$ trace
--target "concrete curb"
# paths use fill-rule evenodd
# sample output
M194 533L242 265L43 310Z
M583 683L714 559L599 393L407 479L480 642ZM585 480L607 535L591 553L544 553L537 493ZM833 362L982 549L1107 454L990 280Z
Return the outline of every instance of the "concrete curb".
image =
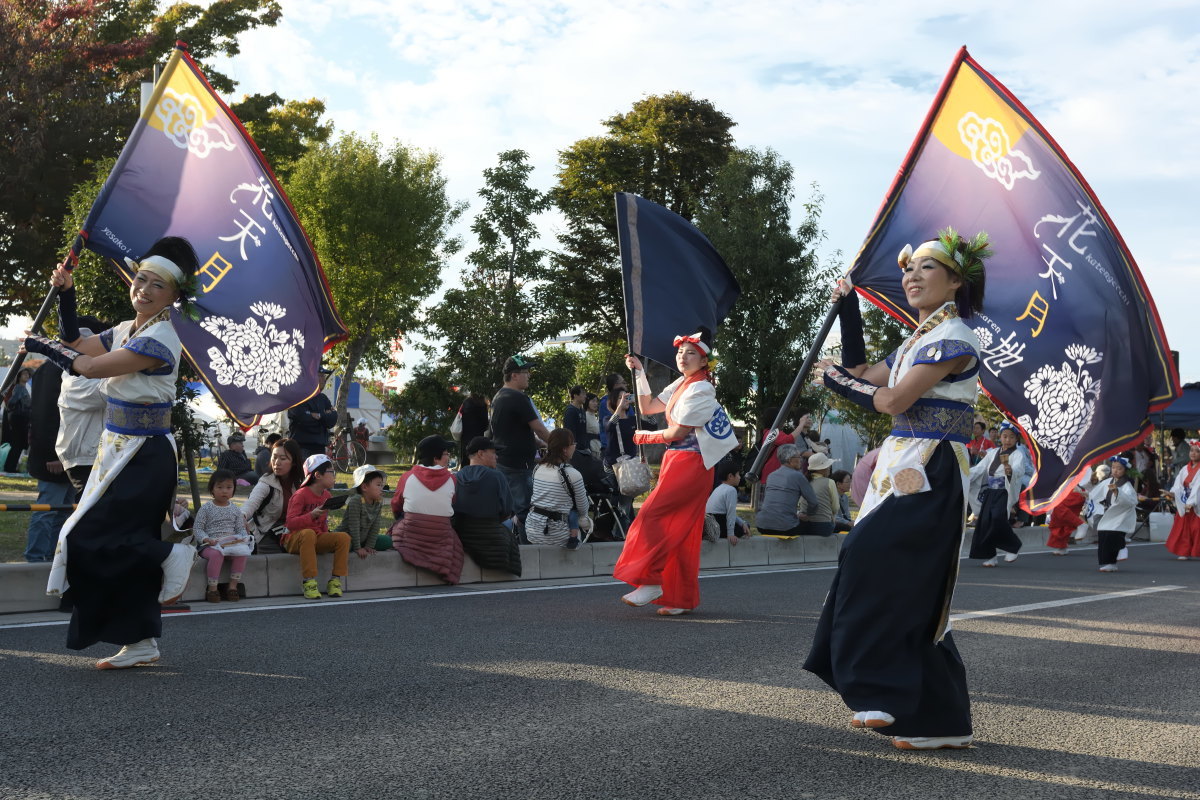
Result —
M610 576L624 543L588 543L573 551L551 546L531 545L521 547L523 573L519 579L506 572L482 569L467 556L459 584ZM841 537L781 539L755 536L731 546L726 539L701 544L701 569L836 562ZM351 553L344 588L348 591L398 589L445 584L437 575L404 562L397 551L383 551L363 560ZM55 610L59 602L45 594L50 564L0 563L0 615ZM301 594L298 558L285 554L250 556L242 581L250 598L296 596ZM194 565L189 586L182 599L186 602L202 602L205 588L205 563L201 560ZM1045 545L1047 530L1043 527L1016 530L1026 547ZM330 573L333 555L318 555L318 581L322 588ZM962 555L969 549L969 529ZM221 580L227 580L227 566Z

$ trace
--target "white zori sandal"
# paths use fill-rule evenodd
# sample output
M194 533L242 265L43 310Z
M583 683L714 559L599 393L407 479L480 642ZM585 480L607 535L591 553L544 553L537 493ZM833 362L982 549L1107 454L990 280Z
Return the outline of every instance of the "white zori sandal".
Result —
M898 736L892 737L894 746L899 749L906 750L966 749L972 747L973 735L965 736L937 737L902 737Z
M864 711L855 713L852 719L851 726L855 728L879 728L889 726L895 722L894 716L882 711Z

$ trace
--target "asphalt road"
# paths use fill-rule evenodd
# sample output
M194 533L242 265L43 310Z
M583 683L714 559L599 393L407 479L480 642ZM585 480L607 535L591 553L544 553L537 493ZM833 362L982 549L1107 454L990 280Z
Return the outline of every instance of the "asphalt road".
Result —
M0 617L0 667L7 687L0 728L0 798L592 798L971 798L1200 798L1200 563L1172 561L1161 545L1139 546L1117 574L1096 573L1094 551L1075 551L1063 559L1035 553L990 571L964 561L955 612L1001 612L957 621L955 635L969 672L977 746L969 751L897 752L884 735L848 728L849 714L835 694L800 668L831 573L830 569L761 570L703 578L703 605L692 617L664 618L617 602L623 588L601 581L503 591L493 586L373 595L271 608L243 602L234 613L177 614L166 620L159 665L120 672L97 672L91 663L114 648L67 651L61 623L22 628ZM1161 591L1077 602L1085 598L1147 588ZM1071 603L1013 612L1011 607L1056 602Z

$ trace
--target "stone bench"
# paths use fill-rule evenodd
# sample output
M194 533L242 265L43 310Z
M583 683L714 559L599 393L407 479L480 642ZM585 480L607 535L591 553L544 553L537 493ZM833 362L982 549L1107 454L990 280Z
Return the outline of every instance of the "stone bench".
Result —
M583 545L575 550L543 545L525 545L520 548L523 571L520 579L506 572L481 569L468 555L465 559L460 584L610 576L624 543L597 542ZM790 539L754 536L731 546L726 539L701 544L701 570L835 562L842 537L798 537ZM437 575L406 563L394 549L362 559L351 552L344 587L347 592L421 587L445 584ZM55 610L59 601L44 594L50 564L0 563L0 614ZM242 580L248 597L281 597L302 595L298 557L282 553L250 556ZM183 598L186 603L203 603L206 562L198 559ZM1045 545L1045 527L1017 529L1026 547ZM332 554L318 555L318 582L322 591L332 565ZM220 580L228 581L228 563ZM967 554L970 530L962 552Z

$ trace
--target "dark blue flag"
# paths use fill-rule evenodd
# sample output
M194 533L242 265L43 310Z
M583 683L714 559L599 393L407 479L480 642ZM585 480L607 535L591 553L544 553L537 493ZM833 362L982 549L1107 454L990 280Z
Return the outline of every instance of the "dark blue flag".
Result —
M1036 513L1055 505L1084 467L1137 444L1150 430L1150 413L1166 406L1180 394L1178 377L1155 305L1130 252L1091 188L1054 140L1016 97L961 49L852 267L851 277L861 294L910 326L916 319L901 290L897 255L906 243L915 247L949 224L966 237L982 230L989 234L995 254L986 264L986 296L982 312L969 320L982 344L981 384L997 407L1020 426L1038 470L1021 504Z
M194 303L201 315L195 322L174 312L173 321L186 354L223 409L243 427L254 425L260 415L289 408L313 396L317 390L322 352L347 335L336 312L325 276L291 205L250 136L204 78L195 62L181 49L176 49L87 219L83 231L87 247L111 260L126 280L132 280L123 258L138 258L161 236L175 235L189 238L200 259Z
M628 341L632 353L645 356L670 367L675 368L674 336L694 333L702 326L714 332L727 315L741 291L731 271L704 234L684 218L657 204L633 194L620 192L615 194Z

